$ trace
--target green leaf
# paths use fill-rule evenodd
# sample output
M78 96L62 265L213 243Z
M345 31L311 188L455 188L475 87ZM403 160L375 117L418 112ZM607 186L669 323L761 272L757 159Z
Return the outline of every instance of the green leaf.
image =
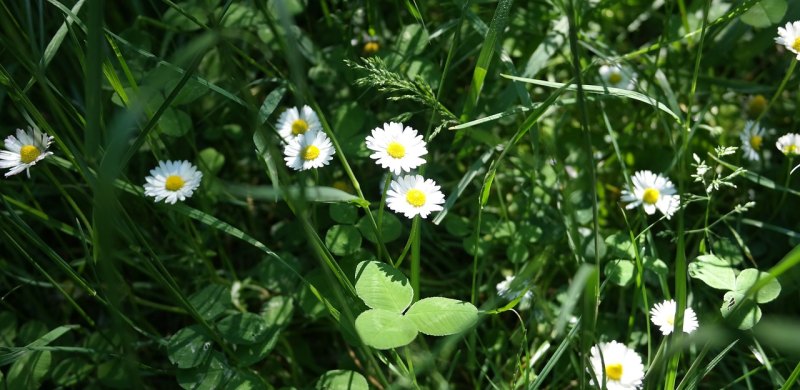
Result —
M366 378L362 375L356 372L348 370L331 370L322 375L315 384L314 389L319 390L368 390L369 388Z
M689 275L693 278L701 280L711 287L716 289L731 290L735 289L735 273L728 262L713 255L702 255L688 265Z
M346 204L331 204L329 211L331 218L338 223L345 224L355 224L358 220L358 212L355 206Z
M230 299L230 288L219 284L211 284L200 290L189 297L189 301L192 305L203 318L207 320L214 320L227 309L232 307Z
M52 355L50 351L28 352L15 361L8 371L5 383L6 389L35 389L40 387L51 365Z
M643 263L644 269L653 273L661 277L666 278L669 270L667 264L662 260L649 256L645 256L643 259Z
M628 234L620 232L612 234L606 237L605 240L608 256L612 258L624 259L631 260L635 259L635 249Z
M634 262L630 260L616 259L608 262L605 267L604 271L607 278L613 283L619 286L627 286L633 281L635 270Z
M131 371L127 368L125 362L119 358L113 358L98 364L96 373L97 377L104 388L113 388L124 389L130 387L130 376Z
M17 332L17 320L14 314L8 311L3 311L5 312L0 312L0 347L9 347L14 345L13 341L16 336Z
M239 346L236 351L236 355L239 359L239 363L244 366L250 366L266 358L278 342L281 331L285 328L291 318L294 311L294 304L291 298L283 296L276 296L268 301L263 309L261 315L268 326L263 341L249 345Z
M751 294L750 298L761 304L769 302L777 298L781 291L781 286L779 282L767 272L763 272L753 268L749 268L740 272L736 278L734 291L745 296L748 292ZM757 291L750 292L749 290L755 286L759 281L764 279L770 279L767 283Z
M781 22L787 10L787 4L786 0L763 0L754 5L745 13L741 17L741 21L746 24L759 28L764 28Z
M225 358L221 353L214 351L208 357L200 366L189 369L182 369L177 371L176 379L181 387L185 389L200 390L213 390L220 389L227 378L233 375L233 370L225 363Z
M169 360L179 368L189 368L199 366L207 357L211 351L211 339L202 329L198 324L181 329L170 338L167 345L167 351Z
M225 156L212 147L208 147L199 152L200 169L205 173L212 175L214 175L220 171L225 162Z
M399 219L392 213L383 213L381 225L382 232L381 233L384 243L389 243L399 238L402 233L402 225ZM376 235L370 222L368 216L364 215L357 224L357 226L364 238L373 243L377 243ZM372 214L377 214L374 210Z
M86 378L93 371L93 365L82 358L78 357L67 357L55 366L51 374L51 379L57 386L73 387Z
M357 228L350 225L333 225L327 232L325 238L325 244L333 254L340 256L348 255L360 249L362 241L362 237Z
M405 275L388 264L375 261L364 261L357 264L355 278L355 287L357 294L368 307L375 309L381 309L401 314L411 303L413 298L413 289Z
M733 291L728 291L724 296L722 305L720 309L723 316L730 322L742 330L750 329L758 323L762 315L760 308L753 300L746 298L743 294Z
M158 121L159 126L163 134L173 137L180 137L186 135L193 124L189 115L183 111L169 107L164 112Z
M444 336L463 332L469 329L477 323L478 319L478 309L470 303L448 298L440 297L433 297L420 300L413 304L406 314L409 319L411 319L421 333L434 336Z
M427 31L418 24L405 25L398 35L398 41L396 45L397 52L406 57L409 57L423 52L428 43L429 38Z
M361 204L364 202L358 197L335 188L322 186L310 187L287 186L283 189L287 192L289 197L294 198L303 198L309 201L327 203L348 202L356 204ZM255 200L274 202L283 198L283 193L272 186L256 186L228 183L225 188L233 195L244 200L249 197Z
M265 332L268 326L265 320L258 314L246 312L248 313L238 313L227 316L218 322L217 326L220 332L226 339L235 344L252 344L261 341L266 336Z
M258 117L261 124L265 123L269 117L278 105L283 97L286 91L286 86L279 86L269 93L263 102L259 110Z
M355 321L355 327L359 336L366 345L378 349L389 349L404 346L412 342L417 335L418 331L414 323L408 318L399 313L378 309L370 309L360 314Z

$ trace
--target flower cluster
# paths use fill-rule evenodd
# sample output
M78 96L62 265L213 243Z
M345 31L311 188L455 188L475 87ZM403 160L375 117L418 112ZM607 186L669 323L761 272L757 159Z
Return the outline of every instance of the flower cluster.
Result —
M288 167L298 171L302 171L325 166L332 160L335 150L331 141L323 130L317 114L307 105L300 108L289 108L280 115L277 126L278 133L286 144L284 148L285 161Z

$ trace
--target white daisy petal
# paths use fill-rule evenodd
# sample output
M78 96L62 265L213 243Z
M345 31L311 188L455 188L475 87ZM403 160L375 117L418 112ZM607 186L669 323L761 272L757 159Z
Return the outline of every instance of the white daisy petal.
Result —
M425 163L425 160L421 157L427 154L426 143L416 130L400 123L391 122L372 130L371 135L366 137L366 147L374 152L370 156L379 165L390 170L395 175L410 171Z
M651 320L655 325L659 327L663 335L667 335L672 333L674 329L674 321L677 308L677 303L673 300L668 300L655 305L650 312L651 316ZM691 333L700 326L695 313L691 308L687 307L684 312L683 326L682 326L684 333Z
M633 89L635 85L635 75L632 71L618 64L602 65L599 70L599 73L604 84L609 87L625 89Z
M16 129L16 135L10 135L4 140L4 144L6 151L0 151L0 169L11 168L5 175L7 177L26 171L29 178L30 174L29 168L53 153L47 150L52 142L53 138L35 127L30 127L27 131L20 129Z
M776 146L784 155L792 157L795 156L800 155L800 135L793 133L789 133L780 137L776 142Z
M412 218L417 215L426 218L432 211L439 211L443 209L441 205L445 202L444 196L441 192L439 187L432 179L426 179L419 175L406 175L397 178L390 183L390 187L387 193L387 206L392 210L398 213L401 213L408 218Z
M628 204L626 208L631 209L642 205L646 214L653 215L658 209L668 220L677 211L680 205L680 197L675 193L677 192L673 183L667 178L647 170L635 172L631 179L633 185L633 189L622 190L621 200Z
M145 195L153 197L155 202L159 202L163 200L166 203L175 204L178 200L183 201L192 196L194 192L198 187L202 178L202 173L192 164L187 161L159 161L158 166L150 171L150 175L145 178L146 183L144 185Z
M764 130L758 123L751 121L747 121L744 129L740 135L740 139L742 144L742 150L745 158L752 161L760 161L764 137Z
M276 128L280 136L288 143L299 136L309 132L321 131L322 127L317 114L309 106L305 105L300 108L292 107L283 112L279 117Z
M784 46L788 50L796 54L798 59L800 59L800 20L795 22L787 22L785 28L779 27L778 30L778 37L775 38L775 42Z
M288 167L300 171L327 166L332 159L335 152L332 142L323 131L313 130L300 135L290 141L284 149L285 161Z
M637 389L641 387L644 376L644 367L640 356L633 350L623 344L616 341L606 342L591 347L590 364L595 376L600 381L605 381L605 385L608 390L620 390Z

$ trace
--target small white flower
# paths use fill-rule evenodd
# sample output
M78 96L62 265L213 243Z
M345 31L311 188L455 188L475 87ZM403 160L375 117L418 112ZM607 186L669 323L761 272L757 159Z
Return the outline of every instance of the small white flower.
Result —
M783 27L778 27L778 37L775 38L776 43L783 45L790 51L796 54L796 58L800 61L800 21L796 21L794 22L789 22Z
M528 288L527 283L523 283L515 288L512 289L512 284L515 279L515 277L511 275L504 277L506 279L496 284L497 292L499 296L507 300L512 301L518 298L522 291ZM533 298L533 291L528 290L519 302L519 309L524 310L530 307L531 302Z
M11 168L4 176L7 177L17 174L25 170L28 177L30 177L30 173L29 168L53 153L47 151L54 138L34 127L30 127L27 131L20 129L16 129L16 136L12 135L8 136L4 142L6 151L0 151L0 169Z
M391 122L384 124L383 128L379 127L372 130L371 135L366 137L366 147L374 152L369 157L377 161L376 163L398 175L403 171L408 172L426 162L421 156L427 154L426 144L422 136L417 131L410 127L405 127L400 123Z
M668 335L672 333L674 329L674 323L677 306L675 300L668 300L655 305L650 312L651 316L651 320L655 325L659 327L663 335ZM685 333L691 333L698 328L699 324L695 313L692 308L687 307L685 310L682 328Z
M144 183L145 195L154 197L156 203L162 200L166 203L175 204L178 200L183 201L187 198L191 197L193 193L198 187L202 178L202 174L194 165L187 161L159 161L159 165L150 171L150 176L146 176L146 185Z
M740 139L742 143L742 148L744 157L753 161L759 161L761 158L760 154L762 150L764 135L764 131L758 123L751 121L747 121L744 130L740 135Z
M326 134L321 131L309 131L297 137L289 142L284 149L285 160L288 167L300 171L323 167L329 163L335 153L332 143Z
M777 140L776 145L777 149L781 151L784 155L791 156L796 156L800 154L800 135L795 133L789 133L782 136Z
M622 200L629 203L625 208L630 209L643 205L645 212L649 215L654 214L657 209L669 219L677 210L679 206L679 195L675 195L676 191L672 182L668 179L653 173L648 170L643 171L637 171L631 178L633 185L633 191L625 190L622 191Z
M599 72L603 81L607 86L615 88L632 89L634 85L635 78L631 72L618 64L613 64L609 65L604 65L600 67Z
M406 175L393 180L390 184L390 188L387 192L387 204L390 209L396 212L404 214L408 218L412 218L416 215L426 218L432 211L438 211L443 209L442 205L445 200L439 186L432 179L426 179L419 175Z
M288 109L283 112L278 119L277 128L279 134L287 143L298 136L310 132L323 130L317 115L309 106L305 105L300 109L293 107Z
M644 374L644 368L641 358L634 350L629 348L623 344L616 341L606 342L591 347L590 364L597 379L601 381L605 378L605 385L608 390L620 390L637 389L641 387Z

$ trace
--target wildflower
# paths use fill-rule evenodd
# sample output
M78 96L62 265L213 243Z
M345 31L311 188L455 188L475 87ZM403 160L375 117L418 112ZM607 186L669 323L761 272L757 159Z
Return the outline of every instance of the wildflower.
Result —
M778 37L775 38L776 43L783 45L790 51L796 54L799 61L800 59L800 21L796 21L794 22L789 22L783 27L778 27Z
M602 381L605 377L605 385L608 390L618 390L637 389L641 387L644 374L644 367L640 356L633 350L623 344L615 341L604 343L591 347L590 363L597 379Z
M183 201L187 198L191 197L193 193L198 187L202 178L202 174L194 165L187 161L160 161L158 166L150 171L150 176L146 176L146 185L144 183L145 195L154 197L156 203L162 200L166 203L175 204L178 200Z
M753 161L759 161L763 143L764 131L758 123L750 121L748 121L745 125L744 131L740 135L744 157Z
M284 150L285 160L288 167L300 171L325 166L332 160L335 150L328 136L323 131L310 131L303 134L290 141Z
M780 137L776 142L776 146L784 155L792 157L797 156L800 152L800 135L795 133L789 133Z
M499 296L510 301L518 298L522 292L529 287L523 281L523 285L513 286L515 277L510 275L505 277L506 279L496 284L497 292ZM533 298L533 291L527 290L519 303L519 309L522 310L529 308Z
M676 311L676 302L673 300L668 300L655 305L650 312L651 316L651 320L655 325L659 327L663 335L668 335L674 331L674 322ZM697 320L695 312L691 308L687 307L685 310L682 328L685 333L691 333L698 328L699 324Z
M30 173L29 168L53 153L47 151L54 138L34 127L30 127L27 131L20 129L16 129L16 136L12 135L8 136L4 142L6 150L0 152L0 169L11 168L5 174L5 178L19 173L25 170L28 177L30 177Z
M676 191L674 185L669 179L653 173L648 170L643 171L637 171L631 178L633 185L633 191L625 190L622 191L622 200L629 203L625 208L630 209L643 205L645 212L649 215L654 214L657 208L668 220L676 212L679 206L679 196L675 195Z
M376 163L398 175L403 171L408 172L426 162L421 156L427 154L426 144L422 136L417 131L410 127L405 127L400 123L391 122L383 124L383 128L378 127L372 130L371 135L366 137L366 147L374 152L369 157L377 161Z
M322 130L322 127L317 115L309 106L305 105L301 108L297 108L293 107L286 110L279 116L277 127L279 134L287 143L298 136L309 132Z
M602 79L605 84L610 87L626 89L632 89L634 84L634 77L630 76L630 72L618 64L613 64L609 65L604 65L600 67L599 72Z
M747 102L745 108L748 116L752 118L756 118L764 112L768 103L766 98L762 95L758 94L759 95L752 96Z
M439 186L432 179L426 179L419 175L406 175L393 180L390 184L390 188L387 192L387 204L390 209L396 212L404 214L408 219L418 215L425 219L432 211L438 211L443 209L441 205L445 200Z

